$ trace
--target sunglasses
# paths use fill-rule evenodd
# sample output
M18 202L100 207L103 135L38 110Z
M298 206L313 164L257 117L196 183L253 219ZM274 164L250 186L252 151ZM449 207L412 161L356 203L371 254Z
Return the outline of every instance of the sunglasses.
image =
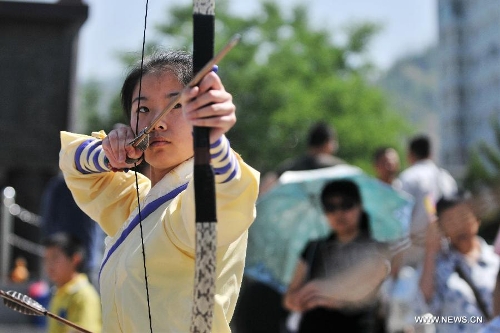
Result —
M338 204L326 203L324 207L325 212L329 213L333 213L337 211L338 210L346 211L350 210L356 206L357 204L358 203L352 200L343 200L342 202Z

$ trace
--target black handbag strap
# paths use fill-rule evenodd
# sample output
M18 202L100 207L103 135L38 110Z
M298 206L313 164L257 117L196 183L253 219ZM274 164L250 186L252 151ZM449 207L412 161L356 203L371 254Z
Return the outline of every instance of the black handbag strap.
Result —
M491 320L492 317L488 309L488 307L485 301L482 297L479 291L469 276L468 277L458 263L455 267L455 271L458 273L459 277L463 279L469 285L473 292L476 299L477 304L479 308L488 321Z

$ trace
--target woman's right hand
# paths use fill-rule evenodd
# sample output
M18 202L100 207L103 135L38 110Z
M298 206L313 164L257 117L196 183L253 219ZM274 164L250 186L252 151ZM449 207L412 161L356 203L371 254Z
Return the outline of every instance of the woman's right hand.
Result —
M102 141L102 146L111 167L117 169L124 169L133 167L135 163L127 163L126 158L135 159L140 159L144 153L140 149L136 148L129 144L135 137L135 134L129 126L121 126L112 130Z

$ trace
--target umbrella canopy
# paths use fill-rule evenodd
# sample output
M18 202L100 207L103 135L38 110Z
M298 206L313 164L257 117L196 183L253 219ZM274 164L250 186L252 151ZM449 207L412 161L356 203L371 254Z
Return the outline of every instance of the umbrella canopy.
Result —
M409 241L409 227L413 202L410 196L364 173L360 168L348 165L340 165L332 167L303 171L287 171L280 177L277 185L261 196L257 202L257 216L249 231L249 238L245 274L276 289L280 292L284 292L293 274L297 260L308 241L328 235L331 231L321 206L320 195L323 187L327 182L337 179L348 179L354 181L360 189L364 208L369 215L371 236L378 241L393 244L400 244Z

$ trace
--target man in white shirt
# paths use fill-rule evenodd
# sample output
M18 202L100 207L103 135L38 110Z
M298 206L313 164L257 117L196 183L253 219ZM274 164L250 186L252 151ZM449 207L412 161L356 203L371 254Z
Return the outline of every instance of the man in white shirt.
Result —
M442 197L450 197L458 192L458 187L454 178L445 170L436 165L431 158L431 141L426 135L419 135L410 140L408 147L408 159L410 166L400 174L397 180L402 190L413 196L414 204L410 229L411 246L396 257L393 261L392 274L393 278L388 285L389 301L388 319L389 331L393 333L397 330L411 327L417 332L433 332L433 325L421 326L414 323L414 315L420 315L424 314L411 312L421 312L425 307L424 303L419 302L418 283L425 252L425 237L428 226L435 217L435 204ZM405 290L402 294L396 291Z
M416 247L417 252L408 251L417 256L408 257L408 264L414 267L418 266L422 259L425 240L425 233L429 224L435 217L435 203L442 197L448 197L457 193L458 189L455 179L445 169L438 167L431 158L431 143L429 138L423 134L412 139L409 144L408 155L410 166L400 174L399 178L402 190L412 195L415 200L410 230L413 247Z

